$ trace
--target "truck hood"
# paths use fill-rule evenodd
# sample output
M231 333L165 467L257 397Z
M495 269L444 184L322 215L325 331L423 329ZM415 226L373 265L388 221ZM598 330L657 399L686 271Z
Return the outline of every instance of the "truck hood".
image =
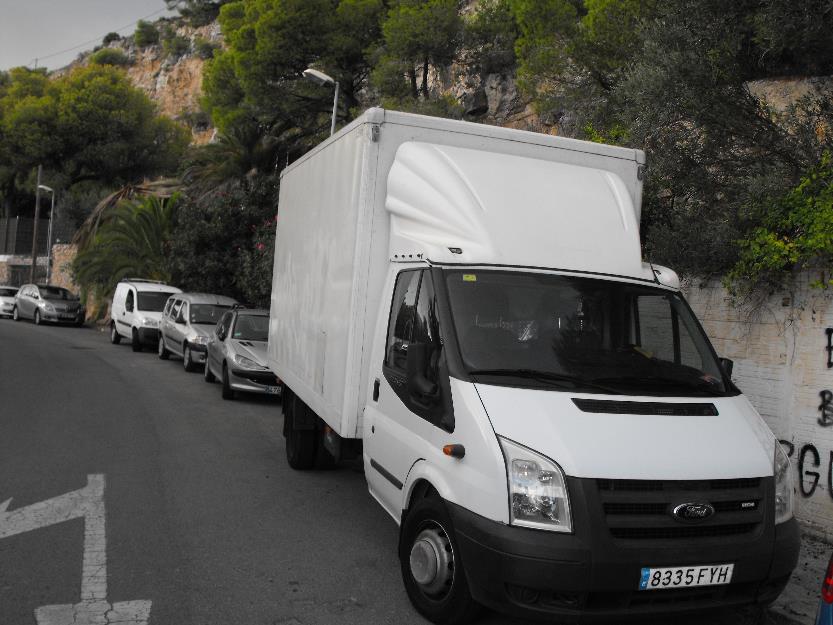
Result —
M583 478L694 480L747 478L772 475L775 438L765 423L744 396L684 398L613 396L474 384L496 433L541 453L557 462L567 475ZM677 403L711 403L717 408L718 416L635 415L582 412L572 398L614 401Z

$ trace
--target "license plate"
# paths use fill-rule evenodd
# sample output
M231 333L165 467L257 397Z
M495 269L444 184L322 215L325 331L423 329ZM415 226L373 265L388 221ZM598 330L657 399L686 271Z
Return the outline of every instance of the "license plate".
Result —
M722 564L705 566L685 567L642 568L639 590L649 590L690 587L720 585L730 584L733 572L734 564Z
M277 395L281 393L281 387L277 386L270 386L266 389L268 394L270 394Z
M73 314L60 314L60 318L63 319L72 320L70 319L75 319L75 315Z

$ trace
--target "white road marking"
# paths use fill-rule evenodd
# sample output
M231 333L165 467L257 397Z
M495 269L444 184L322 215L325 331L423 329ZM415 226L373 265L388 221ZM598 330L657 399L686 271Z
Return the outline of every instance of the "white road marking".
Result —
M92 474L87 476L87 484L84 488L8 512L9 499L0 504L0 539L31 531L78 518L84 518L85 522L80 602L73 605L56 605L37 608L35 614L38 625L146 625L150 615L151 601L145 600L122 602L111 604L107 601L107 573L104 493L105 479L103 474Z

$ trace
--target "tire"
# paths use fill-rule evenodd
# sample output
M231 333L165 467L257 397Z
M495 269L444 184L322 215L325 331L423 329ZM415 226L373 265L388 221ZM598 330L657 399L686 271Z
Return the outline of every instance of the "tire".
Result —
M296 429L292 421L295 410L310 410L298 398L293 396L289 414L284 413L287 420L286 449L287 460L290 467L296 470L309 470L314 468L316 459L316 450L319 434L316 429L306 430Z
M187 342L183 346L183 367L186 372L193 372L196 370L196 366L193 361L191 349Z
M20 321L20 316L17 308L16 306L13 308L13 312L12 317L15 322Z
M139 337L138 331L134 328L131 335L131 347L133 352L139 352L143 351L143 346Z
M118 333L115 322L111 322L110 335L110 342L116 345L120 344L121 340L121 335Z
M416 610L430 621L439 625L461 625L469 623L478 615L479 606L471 596L451 518L442 500L434 495L419 500L409 510L402 525L399 549L401 573L408 596Z
M229 378L227 366L224 362L222 372L222 398L225 400L231 400L235 399L236 395L235 391L231 388Z
M209 368L208 359L207 357L204 369L204 380L208 383L214 383L216 378Z
M37 308L34 313L33 319L33 323L36 325L41 325L42 321L39 310Z
M160 332L158 343L158 348L157 352L159 359L165 360L169 360L170 353L165 346L163 337Z

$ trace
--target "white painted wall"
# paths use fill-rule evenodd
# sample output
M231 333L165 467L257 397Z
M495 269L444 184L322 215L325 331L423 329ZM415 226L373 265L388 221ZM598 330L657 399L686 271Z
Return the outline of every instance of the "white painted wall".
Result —
M809 272L800 276L793 291L775 293L755 305L734 301L718 280L702 283L693 282L686 287L686 296L720 355L734 360L734 380L755 406L779 439L790 442L794 449L791 457L795 477L799 477L799 459L805 446L812 445L818 453L818 467L811 449L807 446L804 456L804 473L800 478L805 494L799 490L797 497L797 516L806 529L829 540L833 538L833 490L830 471L833 460L833 425L825 427L820 424L821 390L833 390L833 368L827 368L826 328L833 327L833 289L824 290L808 286L818 275ZM815 477L812 473L818 473L818 485L814 488Z

